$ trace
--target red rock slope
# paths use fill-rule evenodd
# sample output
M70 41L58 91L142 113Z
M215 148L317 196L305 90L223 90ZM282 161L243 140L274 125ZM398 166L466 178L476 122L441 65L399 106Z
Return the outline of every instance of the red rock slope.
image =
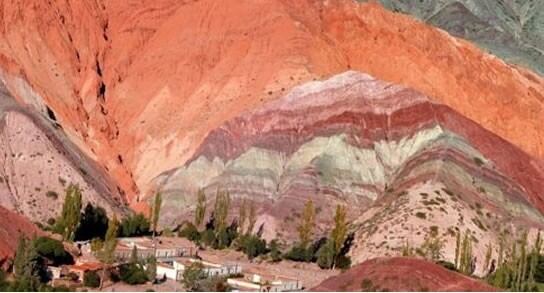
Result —
M0 206L0 267L3 267L7 259L14 255L17 245L18 239L23 235L27 237L31 237L34 235L38 235L42 233L36 226L23 217Z
M352 268L345 272L337 276L331 277L310 291L420 291L497 291L499 290L488 285L482 281L470 278L466 276L446 269L436 264L424 260L411 258L393 257L395 258L380 258L369 260Z
M167 1L76 1L72 2L27 0L0 2L0 66L6 73L8 86L18 97L44 109L46 104L53 110L71 137L110 172L133 200L139 188L145 194L151 180L160 173L183 164L191 155L209 131L240 112L272 99L293 86L312 79L321 79L350 68L369 73L377 78L407 85L447 105L538 158L544 157L544 94L544 83L542 78L525 70L510 66L467 43L405 16L389 12L376 4L361 4L348 0L329 1L311 0L291 1L285 0ZM28 81L33 91L22 82L15 82L16 75Z

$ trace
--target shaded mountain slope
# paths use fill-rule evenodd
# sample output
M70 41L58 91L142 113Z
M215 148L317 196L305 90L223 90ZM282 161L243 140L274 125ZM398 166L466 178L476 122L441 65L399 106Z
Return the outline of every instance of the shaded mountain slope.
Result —
M428 0L424 1L416 0L379 0L388 9L413 15L429 24L442 28L451 34L474 42L498 56L509 62L516 63L532 69L540 74L544 74L544 2L537 0L524 0L520 1L504 0Z
M450 271L436 264L420 259L394 257L396 258L379 258L370 260L351 268L347 271L337 276L331 277L316 287L312 288L311 291L323 291L327 292L332 291L499 291L495 288L490 286L481 280L477 280L455 272Z
M286 1L278 0L256 1L228 1L220 4L216 1L79 1L69 5L61 1L29 1L0 3L0 66L5 70L8 87L18 99L36 106L44 112L50 107L71 139L113 176L130 202L135 203L152 191L150 183L160 173L180 166L191 157L209 132L240 113L283 95L292 87L314 79L323 79L351 68L372 74L378 78L407 85L448 106L538 158L544 157L544 116L542 110L544 86L542 78L524 69L513 67L467 43L403 15L392 13L375 4L357 4L351 1Z
M125 213L124 203L117 187L101 169L66 138L62 130L55 126L55 122L47 119L32 109L26 109L16 104L0 82L0 205L8 209L22 214L32 221L44 223L60 214L65 194L65 190L70 183L78 184L82 190L84 203L89 202L102 207L109 213Z

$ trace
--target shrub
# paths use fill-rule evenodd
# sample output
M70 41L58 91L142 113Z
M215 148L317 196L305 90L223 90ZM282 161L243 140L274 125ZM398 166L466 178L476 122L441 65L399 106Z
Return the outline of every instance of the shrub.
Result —
M123 219L120 226L119 232L119 236L125 237L142 236L150 234L150 224L148 220L144 215L140 213L141 214L131 215Z
M184 228L179 232L179 236L182 237L186 238L191 241L198 243L201 239L201 235L197 228L196 228L194 224L193 224L189 222L185 223Z
M426 219L426 214L422 212L418 212L414 215L417 217L421 219Z
M108 226L108 218L106 212L103 208L99 207L95 207L90 204L87 204L81 217L80 224L76 232L75 239L79 241L91 240L95 238L104 239Z
M73 263L73 259L71 255L65 251L63 244L59 241L51 238L45 237L38 237L34 242L35 247L38 254L43 257L47 259L56 265L65 264L69 264Z
M281 261L282 255L280 249L279 251L279 246L276 239L275 241L275 239L270 242L269 247L270 253L269 251L270 257L272 262L277 262Z
M122 281L130 285L134 285L143 284L148 281L148 275L140 264L129 263L131 264L125 264L120 267L120 277Z
M93 271L89 271L84 274L84 277L83 282L84 286L92 288L98 288L100 284L100 277L97 272Z
M238 241L238 249L245 253L250 260L260 255L267 253L266 245L266 241L254 235L241 235Z
M303 247L299 245L294 245L284 256L284 258L290 260L300 262L311 262L313 258L313 254L311 250Z
M447 261L441 260L436 263L447 269L453 271L457 271L455 264L452 263Z
M58 197L58 193L54 191L47 191L46 193L46 197L56 200Z

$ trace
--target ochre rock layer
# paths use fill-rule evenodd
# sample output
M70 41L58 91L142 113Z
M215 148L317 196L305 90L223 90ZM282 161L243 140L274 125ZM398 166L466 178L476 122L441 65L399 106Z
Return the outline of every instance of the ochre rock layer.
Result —
M350 69L366 72L380 79L407 85L450 107L538 158L544 158L544 93L544 83L541 77L523 69L509 65L466 42L405 16L387 11L377 4L361 4L347 0L328 1L308 0L295 1L279 0L253 1L249 0L157 1L29 1L5 1L0 4L0 65L8 76L22 77L38 95L29 95L28 88L7 79L9 88L20 100L43 99L32 104L50 107L73 140L101 163L127 193L128 200L137 201L136 193L148 193L151 180L162 172L179 166L189 159L208 132L241 112L278 97L293 86L312 79L320 79Z

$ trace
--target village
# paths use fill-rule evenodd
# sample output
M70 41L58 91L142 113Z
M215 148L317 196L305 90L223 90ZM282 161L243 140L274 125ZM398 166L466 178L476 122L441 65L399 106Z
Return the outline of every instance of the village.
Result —
M133 237L119 238L115 252L115 263L107 269L111 270L129 261L135 250L139 259L147 259L153 255L156 259L156 280L139 288L148 290L155 287L159 290L170 291L186 290L181 283L185 271L195 263L200 264L206 278L220 277L225 279L231 291L276 292L302 291L305 287L297 271L292 275L288 275L294 271L289 269L287 274L275 273L264 265L253 264L249 265L242 257L240 261L231 261L217 262L221 257L213 256L213 253L202 252L197 245L186 239L178 237L167 237L159 236L154 239L150 237ZM47 270L51 277L51 285L56 286L62 285L68 287L83 284L85 275L91 272L99 273L105 266L93 254L90 241L74 242L80 254L76 261L73 265L55 266L48 266ZM108 291L116 287L123 288L122 284L118 285L110 281L102 289ZM299 272L308 275L307 267ZM134 286L126 286L125 289L135 290Z
M67 190L62 212L57 219L42 227L42 233L29 239L21 239L10 270L11 274L5 287L18 291L49 291L53 290L70 291L228 291L279 292L300 291L316 286L325 279L338 273L333 267L337 263L339 268L350 264L344 254L330 254L327 244L332 242L312 239L313 220L315 211L311 201L307 203L300 225L301 239L290 248L274 239L269 241L263 240L255 227L255 206L246 200L240 203L238 217L229 218L231 200L228 193L217 192L213 211L205 223L207 201L203 192L199 192L194 221L186 221L174 231L158 228L161 200L160 194L155 196L149 216L139 213L128 214L119 221L114 214L111 219L101 207L88 204L82 210L82 194L77 186L71 185ZM337 211L342 216L343 208ZM347 241L345 235L341 241Z

